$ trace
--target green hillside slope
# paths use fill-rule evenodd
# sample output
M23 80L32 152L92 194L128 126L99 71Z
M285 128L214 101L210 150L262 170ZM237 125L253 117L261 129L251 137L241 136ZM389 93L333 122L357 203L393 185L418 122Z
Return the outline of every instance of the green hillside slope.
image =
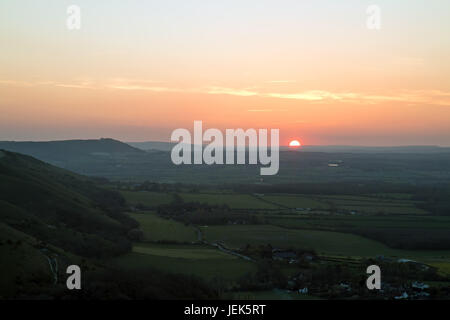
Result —
M120 211L124 201L120 195L114 192L97 188L91 180L64 170L53 167L30 157L1 150L0 165L0 221L11 227L34 237L42 241L86 257L102 257L126 252L130 248L130 244L126 237L128 231L137 225L135 221L124 215Z

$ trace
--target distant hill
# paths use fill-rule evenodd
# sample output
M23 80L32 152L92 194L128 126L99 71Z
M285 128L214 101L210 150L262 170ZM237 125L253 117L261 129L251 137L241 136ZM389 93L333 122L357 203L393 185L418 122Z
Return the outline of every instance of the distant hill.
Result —
M299 151L310 152L320 152L343 153L415 153L419 154L428 153L450 153L450 147L428 146L403 146L381 147L351 146L303 146Z
M113 139L105 138L95 140L68 140L58 141L36 142L26 142L0 141L0 149L26 154L41 159L54 159L85 156L93 155L104 156L119 154L137 154L142 153L142 150L133 147L125 143Z
M428 146L397 146L387 147L349 146L332 145L328 146L320 146L308 145L300 148L298 151L305 152L314 152L337 153L450 153L450 147ZM177 143L152 141L147 142L126 142L131 146L146 151L153 150L170 151ZM286 151L291 149L286 146L281 146L280 150Z
M205 165L197 166L185 165L177 166L172 163L170 151L174 144L162 142L153 142L135 143L131 146L125 143L110 139L100 140L75 140L39 143L17 142L0 143L0 148L5 145L14 150L29 155L58 167L88 176L103 177L108 179L140 182L145 181L194 184L201 183L213 184L236 183L288 183L311 182L362 181L392 181L417 184L442 182L450 179L450 148L427 146L382 147L322 146L305 146L296 151L285 147L281 148L280 157L279 173L274 176L260 177L260 165Z
M149 142L127 142L129 145L146 151L151 150L169 151L176 145L175 143L165 142L151 141L147 141Z

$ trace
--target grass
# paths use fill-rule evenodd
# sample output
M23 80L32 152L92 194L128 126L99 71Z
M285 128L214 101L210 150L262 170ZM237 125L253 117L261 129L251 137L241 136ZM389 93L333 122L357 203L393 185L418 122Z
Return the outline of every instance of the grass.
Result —
M197 241L197 236L196 231L193 227L185 225L179 222L158 217L155 213L147 212L145 213L129 213L130 216L139 222L140 228L144 232L144 241L165 241L188 242Z
M185 193L180 194L184 201L206 203L213 205L225 204L234 209L279 210L286 208L307 208L327 210L332 206L338 209L354 210L360 213L368 213L372 215L346 215L286 214L266 213L262 215L270 225L234 225L202 227L205 239L210 242L221 241L231 248L240 248L246 245L261 245L270 244L274 247L312 249L324 257L351 257L356 259L381 255L397 258L407 258L435 265L443 275L450 275L450 250L435 251L429 250L408 250L394 249L378 241L355 234L347 233L358 229L376 228L387 232L391 229L411 230L419 228L441 231L450 227L450 217L433 217L417 207L406 195L379 195L357 196L340 195L318 196L283 194L273 194L257 196L245 194L221 193ZM153 244L139 245L134 246L133 252L120 258L115 262L129 269L152 267L174 273L194 274L210 280L215 277L235 279L255 269L253 264L208 247L187 245L183 246L177 245L160 246ZM195 229L175 221L163 219L150 212L142 214L133 213L129 215L140 223L146 241L159 241L163 240L183 242L191 242L197 240ZM166 203L172 201L172 195L149 192L128 192L127 199L134 196L134 201L146 199L148 205L155 202ZM308 296L291 296L287 292L266 292L242 293L252 299L289 299L308 298ZM380 212L389 214L384 216L373 215Z
M173 200L173 195L168 193L163 193L143 191L119 191L129 203L133 205L143 205L149 207L157 207L157 206L171 203Z
M440 275L447 277L450 277L450 262L431 262L433 263L428 263L432 266L437 268Z
M450 251L422 251L400 250L390 248L379 242L356 235L338 232L310 230L300 230L286 229L269 225L231 225L229 226L211 226L203 229L205 236L208 241L221 241L229 246L237 248L243 247L248 244L253 245L263 245L270 244L274 247L288 248L293 247L303 249L312 249L320 254L325 255L339 256L374 257L380 255L399 257L405 257L424 260L440 257L450 258Z
M422 216L413 215L409 216L370 216L358 215L354 216L334 215L317 217L312 214L305 216L285 216L267 215L265 216L271 224L287 227L296 228L316 228L334 230L339 230L343 228L402 228L414 228L441 229L446 229L450 228L450 217Z
M352 196L344 195L328 195L326 196L317 196L319 201L325 202L331 205L331 204L338 209L341 209L366 213L376 213L399 214L414 214L421 215L428 214L428 212L415 206L416 202L406 199L392 198L388 199L385 197Z
M206 246L196 245L168 245L146 244L138 244L133 248L133 252L111 260L111 263L117 267L129 271L153 268L171 273L195 275L208 280L215 278L222 278L229 281L237 280L239 278L250 272L254 272L256 268L254 264Z
M248 291L236 292L232 295L234 300L321 300L318 298L313 296L301 294L294 292L278 289L273 290L259 291Z
M259 199L250 195L244 194L204 194L182 193L181 196L185 202L197 202L204 203L212 205L227 205L233 209L279 209L279 206L259 200Z
M1 259L0 266L0 296L13 296L19 289L21 284L30 286L34 283L38 287L39 283L51 284L52 278L47 260L43 254L37 249L30 245L36 241L33 238L0 222L0 255ZM20 245L16 244L20 240Z
M305 196L294 195L284 194L279 194L275 195L265 195L260 198L286 207L293 208L314 208L312 209L321 208L328 208L329 204L322 202L318 201L313 198Z
M375 194L372 194L368 196L373 196L378 198L389 199L390 199L408 200L412 198L412 195L407 193L379 193Z
M368 213L375 214L379 213L386 214L404 214L402 215L412 214L423 215L429 213L422 209L412 206L395 206L381 205L378 203L369 203L365 205L349 204L341 204L337 203L336 205L338 209L342 209L362 213Z
M232 259L232 255L225 254L218 250L211 248L201 248L200 250L198 246L184 247L185 248L176 247L157 247L145 245L135 245L133 248L133 252L138 253L156 256L165 257L175 258L192 259Z

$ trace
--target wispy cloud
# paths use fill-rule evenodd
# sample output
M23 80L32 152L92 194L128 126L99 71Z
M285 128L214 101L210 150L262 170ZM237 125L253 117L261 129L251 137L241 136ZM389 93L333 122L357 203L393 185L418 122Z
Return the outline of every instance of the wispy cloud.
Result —
M75 81L68 83L54 83L52 84L58 87L68 88L83 89L90 89L92 90L97 88L97 87L96 83L90 80L77 80L79 81Z
M210 94L216 94L231 95L248 97L251 96L258 96L259 94L260 93L253 91L248 90L250 89L237 89L222 87L209 87L205 89L205 93Z
M275 110L271 109L250 109L246 111L250 112L272 112Z
M450 92L435 90L402 90L396 93L382 94L361 93L351 92L334 92L322 90L312 90L293 93L263 92L219 87L215 87L205 91L209 94L222 94L240 96L253 96L265 98L290 99L299 100L309 102L339 102L348 103L375 104L385 102L403 102L411 104L430 104L435 105L450 106Z
M248 109L247 112L281 112L288 111L288 109L268 109L262 108L258 109L254 108L256 109Z
M295 83L297 82L293 80L269 80L271 81L266 81L266 83L277 84Z
M56 83L52 81L30 81L10 80L0 80L0 85L16 86L23 87L29 87L45 85L53 85Z
M161 85L164 84L164 81L154 80L140 80L124 78L113 78L111 79L107 79L104 83L104 87L112 89L125 90L134 91L138 90L140 91L163 92L170 92L174 91L175 92L179 90Z
M32 87L47 86L51 86L67 88L92 89L96 89L97 87L93 82L89 81L80 80L76 80L69 82L44 81L30 81L8 80L0 80L0 85L6 85L20 87Z
M359 104L376 104L388 102L394 102L407 103L411 105L431 105L450 106L450 92L439 90L402 90L380 94L359 92L336 92L324 90L310 90L295 92L287 92L265 91L258 87L252 87L236 88L216 86L210 86L194 88L180 88L167 86L164 81L144 80L136 80L120 78L114 78L101 81L99 80L95 81L91 79L77 79L67 82L45 81L32 81L0 80L0 85L28 87L41 86L50 86L79 89L108 89L134 91L145 91L157 93L163 93L167 92L178 93L188 93L218 95L227 95L243 97L255 97L277 99L287 99L296 100L314 103L336 103ZM270 112L270 109L255 109L248 110L248 112Z
M163 92L175 92L179 91L179 90L166 87L150 86L134 85L107 85L106 87L108 88L122 90L128 90L133 91L138 90L142 91Z

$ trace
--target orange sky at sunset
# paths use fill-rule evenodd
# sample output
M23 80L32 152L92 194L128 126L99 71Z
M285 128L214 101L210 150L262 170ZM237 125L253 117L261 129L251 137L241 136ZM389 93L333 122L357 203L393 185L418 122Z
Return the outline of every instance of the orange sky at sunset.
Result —
M334 1L311 2L307 5L292 1L262 1L267 6L251 6L258 2L250 1L243 7L236 1L208 3L193 0L194 5L188 6L179 1L169 1L168 5L131 1L126 8L118 1L100 2L77 1L82 9L83 25L80 31L68 31L65 27L65 9L69 2L50 2L43 7L26 2L31 9L25 10L15 1L6 0L0 4L0 42L7 44L0 52L0 140L40 140L111 137L125 141L169 141L171 131L181 127L191 129L194 120L202 120L205 127L224 128L279 128L283 145L296 138L304 145L320 144L325 145L450 145L450 6L448 1L433 1L433 10L423 10L425 1L378 2L383 10L383 28L376 32L365 27L367 1L351 1L340 6ZM402 8L402 3L410 5L408 13Z

